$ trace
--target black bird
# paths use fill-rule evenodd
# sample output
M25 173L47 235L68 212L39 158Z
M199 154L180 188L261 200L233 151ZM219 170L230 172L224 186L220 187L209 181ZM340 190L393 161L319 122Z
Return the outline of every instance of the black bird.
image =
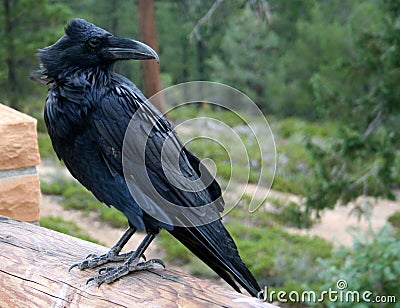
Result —
M257 282L240 258L235 243L221 222L220 214L224 206L219 185L202 165L199 159L182 146L171 125L161 113L151 104L130 80L112 71L114 63L120 60L135 59L139 60L152 59L159 60L155 51L145 44L131 39L118 37L82 19L73 19L65 29L65 34L54 44L38 51L42 69L35 73L36 78L50 86L44 112L45 122L55 151L74 177L96 196L100 201L121 211L128 218L129 228L106 255L91 255L85 260L72 266L81 269L90 268L114 261L125 261L123 265L103 267L97 276L90 278L99 284L109 283L133 271L149 268L155 263L164 264L158 259L143 261L143 253L161 229L165 229L203 261L236 290L240 292L237 282L255 298L261 290ZM146 231L146 236L136 251L122 254L121 250L136 230Z

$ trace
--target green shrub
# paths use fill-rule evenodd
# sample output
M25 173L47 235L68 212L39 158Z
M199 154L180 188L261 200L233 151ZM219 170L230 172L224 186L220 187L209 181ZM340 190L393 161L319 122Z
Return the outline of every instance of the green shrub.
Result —
M42 102L39 103L41 104L37 104L41 106L40 109L42 111L37 111L29 113L37 120L37 130L39 134L43 133L47 134L47 130L44 119L44 113L42 109Z
M41 189L42 193L61 196L60 203L65 209L71 209L80 210L87 213L92 212L98 213L101 221L105 222L114 227L126 227L128 224L125 215L114 208L108 207L96 199L92 193L79 183L77 181L57 176L59 177L54 177L49 181L41 181Z
M82 229L74 222L65 220L60 217L49 216L45 216L40 219L40 225L43 227L66 234L88 241L99 244L104 245L97 240L89 236L86 231Z
M392 226L398 229L400 229L400 211L398 211L394 213L390 216L389 215L388 221Z
M314 222L309 213L306 212L302 207L302 206L295 202L291 201L283 201L279 199L271 200L274 205L275 210L269 214L273 217L274 221L278 222L282 225L289 227L304 228L310 228L314 223Z
M56 195L61 196L67 184L72 183L72 180L68 180L64 177L58 176L53 176L51 180L48 181L44 179L41 180L40 183L41 192L44 194L51 195Z
M165 260L170 261L179 266L183 265L187 265L190 261L194 259L195 257L184 245L179 242L174 238L166 231L162 231L159 235L160 243L163 248L166 249L167 253L165 259Z
M393 185L396 185L398 188L400 185L400 152L398 151L395 156L394 165L393 169L391 170L392 174L393 181Z
M55 152L52 146L52 144L50 138L47 133L39 133L38 136L38 144L40 156L43 159L50 159L54 161L59 161Z
M127 219L123 213L112 207L108 207L103 204L98 209L100 220L107 223L113 227L118 228L127 227L128 223Z
M338 123L331 121L326 121L321 122L313 121L309 121L302 119L293 117L289 117L278 121L274 120L274 130L278 133L280 138L288 139L298 134L302 135L306 135L313 136L320 138L330 138L335 132L338 127Z
M181 122L186 120L195 118L204 117L220 121L226 124L231 127L243 124L244 122L241 117L241 115L233 111L221 107L208 104L198 104L193 103L189 104L186 104L170 110L167 115L172 121Z
M328 288L336 289L336 282L344 279L347 283L347 291L357 291L361 294L366 291L372 292L372 300L376 295L383 296L396 296L397 303L392 303L389 307L400 307L399 297L400 299L400 251L399 238L387 225L376 232L370 230L365 234L359 233L353 236L353 248L342 247L334 252L331 259L323 260L319 260L318 264L323 270L317 274L320 281L320 292L330 289ZM326 302L326 307L354 307L354 303L337 302L333 303ZM383 307L377 304L366 303L361 303L356 307Z
M99 207L104 206L94 197L92 193L79 183L70 181L70 185L66 186L62 192L63 199L61 203L64 207L68 209L68 208L86 211L90 212L91 211L97 211Z
M244 225L241 223L232 221L227 223L226 225L237 245L243 259L262 285L275 286L281 286L288 281L295 281L302 282L307 281L311 283L315 282L317 273L321 270L315 264L315 259L320 258L329 258L331 254L332 245L321 238L297 235L291 234L279 227L259 228Z

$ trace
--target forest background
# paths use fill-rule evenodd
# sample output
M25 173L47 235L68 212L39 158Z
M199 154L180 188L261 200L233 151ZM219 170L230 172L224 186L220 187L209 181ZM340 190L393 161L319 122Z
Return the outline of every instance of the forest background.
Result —
M254 101L267 117L278 140L278 169L272 189L300 196L302 201L280 207L281 221L290 221L298 227L309 227L322 211L359 200L360 196L394 199L400 183L400 86L400 2L395 0L334 1L324 0L227 0L144 1L154 4L154 19L140 23L141 1L129 0L83 0L78 1L38 0L1 0L0 12L0 102L32 115L38 119L39 133L45 133L42 114L46 88L31 81L28 76L39 67L34 51L56 41L63 33L64 27L72 17L84 18L120 36L139 38L141 29L150 23L156 23L155 39L160 57L160 79L163 88L184 82L202 80L222 82L242 91ZM399 248L379 241L398 241L398 231L385 231L385 236L372 236L367 247L363 261L356 260L354 256L363 254L355 247L345 252L332 252L331 248L323 248L330 252L320 257L325 266L327 261L337 272L349 270L345 258L352 258L354 267L370 264L377 269L363 269L363 283L356 282L360 288L372 288L381 294L393 294L400 289L392 277L399 277ZM329 281L327 272L319 277L298 272L298 277L289 277L289 270L277 278L276 260L267 260L258 273L263 282L282 288L305 288L304 283L299 283L301 275L309 283L322 286ZM116 70L131 79L141 88L145 88L140 62L125 62L117 65ZM47 157L50 147L44 137L40 140L42 156ZM359 215L369 214L365 206L356 202L354 208ZM391 218L393 228L400 223L400 213ZM374 278L368 276L369 271L382 273ZM256 218L253 222L271 228L271 223L259 223ZM170 116L177 121L184 115L178 115ZM340 256L341 262L331 256ZM377 258L383 251L386 256Z

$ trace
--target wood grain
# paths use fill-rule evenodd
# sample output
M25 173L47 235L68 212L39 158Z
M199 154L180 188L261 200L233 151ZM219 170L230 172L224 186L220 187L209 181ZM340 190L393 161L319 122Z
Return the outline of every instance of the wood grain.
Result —
M86 280L97 273L96 269L88 269L83 271L75 270L68 272L69 265L83 260L90 253L105 253L107 248L31 224L17 221L0 216L0 307L7 307L276 307L214 284L179 272L168 270L160 270L144 271L133 273L109 285L104 284L99 288L93 283L86 284Z

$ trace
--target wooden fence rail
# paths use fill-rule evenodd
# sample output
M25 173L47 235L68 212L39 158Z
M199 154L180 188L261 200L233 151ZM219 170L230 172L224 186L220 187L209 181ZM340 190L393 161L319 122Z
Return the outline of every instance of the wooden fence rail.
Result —
M0 217L0 307L156 307L276 307L220 286L171 270L156 270L133 273L109 285L104 284L99 288L93 283L86 284L86 280L97 273L97 269L88 269L83 271L75 270L68 272L69 266L83 259L90 253L106 253L107 248L31 224L14 220L4 217Z

